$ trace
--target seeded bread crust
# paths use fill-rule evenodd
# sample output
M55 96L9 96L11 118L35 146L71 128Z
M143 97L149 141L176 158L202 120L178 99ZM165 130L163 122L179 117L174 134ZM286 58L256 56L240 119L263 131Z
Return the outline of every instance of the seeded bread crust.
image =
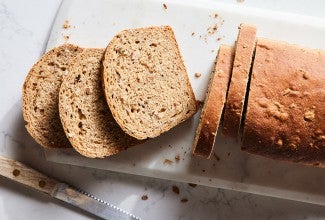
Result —
M257 27L245 24L241 24L239 28L239 32L237 41L236 45L236 49L233 68L232 72L231 81L229 87L226 105L224 114L222 134L226 136L231 137L237 138L239 133L241 121L245 99L248 80L255 48L256 40L256 28Z
M253 67L242 145L243 150L253 154L257 154L275 159L295 162L299 162L316 166L325 167L325 82L325 51L309 49L287 43L263 39L258 39L255 58Z
M220 121L226 98L229 81L230 80L234 57L234 50L232 47L221 45L218 53L216 62L209 84L204 104L202 110L199 124L197 128L195 137L193 145L193 154L204 158L209 159L213 150L215 139Z
M59 100L59 108L61 120L66 134L74 149L82 155L91 158L101 158L113 155L141 142L125 133L115 121L106 103L102 88L101 75L101 61L104 53L104 49L84 49L84 51L77 56L74 61L74 65L69 68L70 74L64 79L60 89Z
M23 85L23 117L26 123L25 127L32 137L41 145L48 148L63 148L72 147L66 137L60 121L58 105L59 94L59 90L63 77L68 74L68 67L72 65L71 60L83 50L75 45L65 44L51 50L42 56L40 60L32 67L27 76Z
M109 44L106 50L103 61L103 85L107 102L115 119L122 129L128 134L140 140L149 138L153 138L169 130L181 122L192 116L197 110L195 97L172 29L168 26L161 27L152 27L127 30L121 32L115 36Z

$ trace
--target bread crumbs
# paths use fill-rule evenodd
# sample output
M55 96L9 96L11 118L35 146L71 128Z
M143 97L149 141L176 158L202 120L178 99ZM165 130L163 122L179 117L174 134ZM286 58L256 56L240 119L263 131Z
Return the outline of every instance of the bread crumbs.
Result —
M141 199L143 200L147 200L148 198L148 196L146 195L142 195Z
M178 162L180 161L180 155L179 154L175 156L175 161Z
M200 78L202 74L197 72L196 74L195 72L195 77L199 78L199 76Z
M217 32L219 27L218 24L213 25L215 26L209 27L207 28L207 32L209 35L213 35Z
M194 36L195 34L195 32L193 32L192 31L191 36Z
M166 11L167 10L167 6L164 2L163 7Z
M165 159L164 161L164 165L172 165L173 163L174 162L168 159Z
M175 194L179 194L180 192L179 188L178 187L174 185L173 187L172 185L172 190Z
M188 201L188 199L186 198L182 198L181 201L183 203L187 203Z
M62 35L66 42L67 41L70 39L70 36L68 35Z
M71 27L70 23L69 25L69 20L65 20L63 25L61 26L65 29L67 29Z

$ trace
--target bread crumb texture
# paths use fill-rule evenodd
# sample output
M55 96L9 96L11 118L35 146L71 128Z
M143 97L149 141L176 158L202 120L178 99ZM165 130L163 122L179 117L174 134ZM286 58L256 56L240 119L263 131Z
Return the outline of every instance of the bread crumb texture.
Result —
M59 98L59 107L61 120L66 134L75 150L84 156L92 158L97 157L103 157L110 156L141 142L126 134L115 121L108 107L102 90L101 75L101 61L104 53L104 49L84 49L74 60L74 65L69 68L70 74L64 78L60 91Z
M325 106L323 102L325 98L325 51L304 48L299 46L281 42L264 39L258 39L256 52L252 74L244 132L243 143L243 150L273 158L320 166L325 166Z
M71 60L79 54L83 50L75 45L66 44L51 50L42 56L40 60L32 67L25 80L23 87L23 116L26 123L26 128L31 135L38 143L44 147L53 148L61 148L72 147L66 137L60 121L58 103L59 95L59 91L63 77L67 76L69 73L68 69L71 64Z
M168 26L156 27L142 28L123 31L116 35L109 44L106 51L103 62L103 81L106 98L115 119L125 132L138 139L153 138L167 131L181 122L192 116L197 111L196 102L180 52L172 29Z

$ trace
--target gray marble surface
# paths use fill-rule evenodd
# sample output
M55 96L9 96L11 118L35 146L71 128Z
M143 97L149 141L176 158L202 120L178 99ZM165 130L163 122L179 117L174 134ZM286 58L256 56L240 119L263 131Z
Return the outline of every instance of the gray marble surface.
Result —
M325 207L321 206L225 190L200 186L193 187L188 184L130 175L52 163L45 160L43 152L35 142L29 137L24 128L21 112L13 110L21 108L21 89L24 77L20 80L15 80L17 74L25 76L31 66L40 56L43 52L52 23L60 4L59 0L44 1L40 0L21 1L17 0L0 0L0 131L0 154L20 160L44 172L81 188L105 200L137 215L145 219L325 219ZM0 219L88 219L92 217L62 203L46 197L5 179L0 176ZM318 7L320 0L311 2L299 0L282 2L278 1L250 1L246 0L242 4L235 1L229 3L253 5L302 13L309 15L324 16L323 9ZM179 194L172 191L175 186L179 188ZM3 107L8 102L12 103L11 108ZM140 198L144 195L148 195L147 201ZM187 202L180 201L187 198Z

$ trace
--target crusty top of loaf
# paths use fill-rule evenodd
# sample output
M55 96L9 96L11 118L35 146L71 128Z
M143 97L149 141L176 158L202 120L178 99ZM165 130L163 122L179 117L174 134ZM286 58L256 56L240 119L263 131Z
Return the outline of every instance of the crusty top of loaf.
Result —
M239 134L241 121L245 99L248 80L256 42L256 27L246 24L241 24L239 28L239 32L237 41L236 45L236 49L233 67L231 79L228 92L227 100L225 108L223 123L223 127L222 134L231 137L235 137Z
M71 59L83 50L75 45L65 44L51 50L42 56L40 60L31 68L25 80L23 87L23 116L26 123L26 128L31 135L38 143L44 147L53 148L61 148L72 147L66 137L60 121L58 105L59 91L63 76L68 74L68 68L71 64Z
M193 115L197 111L195 97L191 87L185 67L172 29L168 26L156 27L141 28L123 31L117 34L109 44L106 50L103 61L103 82L106 99L114 117L123 130L130 135L138 139L153 138L168 130Z
M304 48L299 46L265 39L258 39L254 64L253 67L244 132L242 147L246 151L262 155L273 158L317 165L325 166L325 104L325 51Z
M104 53L104 49L84 49L74 60L74 65L69 68L70 74L64 78L60 91L59 100L59 107L61 120L66 134L74 148L82 155L93 158L97 157L101 158L115 154L132 146L141 142L126 134L115 121L108 107L102 90L101 73L101 61Z
M199 156L209 159L212 153L216 135L218 131L218 128L224 105L226 98L227 91L232 69L234 56L234 51L233 47L221 45L219 50L214 68L212 73L205 100L202 110L199 124L196 131L196 134L193 145L193 154Z

